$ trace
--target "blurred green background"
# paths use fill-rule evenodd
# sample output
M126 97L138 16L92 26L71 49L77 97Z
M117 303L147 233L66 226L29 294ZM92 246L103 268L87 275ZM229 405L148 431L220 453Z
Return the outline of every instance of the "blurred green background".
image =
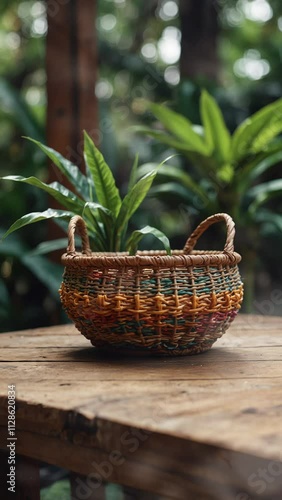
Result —
M128 170L137 152L141 163L158 161L174 152L155 141L133 132L132 125L151 122L153 118L144 112L143 99L169 103L195 123L199 123L199 94L204 87L217 98L231 132L245 118L263 106L281 97L282 78L281 71L282 6L280 0L258 0L218 1L210 15L198 1L188 14L179 2L172 0L99 0L96 25L99 49L98 76L95 90L99 103L101 148L121 187L126 181ZM0 8L0 174L35 175L44 179L47 175L46 159L32 145L21 138L26 135L45 142L46 97L45 46L47 27L45 2L38 1L2 0ZM58 289L63 267L44 256L32 255L32 250L46 238L46 226L42 224L19 231L0 244L0 332L54 324L65 320L59 304ZM272 302L271 295L272 290L281 290L282 274L281 261L282 239L282 227L269 221L260 227L258 257L255 270L255 294L251 308L254 313L281 314L281 301ZM167 232L174 248L181 248L192 228L204 218L200 207L178 203L172 198L166 202L150 198L136 217L136 225L149 223L160 227ZM46 209L47 200L33 188L12 185L2 182L0 192L0 236L18 218L28 212ZM281 165L277 164L264 175L264 181L281 177ZM202 33L193 33L193 17L201 15ZM279 197L270 203L274 213L282 213L282 201ZM192 48L197 37L204 40L205 46L200 58L197 43ZM181 166L183 160L178 156L176 160ZM206 246L213 247L213 242L207 241Z

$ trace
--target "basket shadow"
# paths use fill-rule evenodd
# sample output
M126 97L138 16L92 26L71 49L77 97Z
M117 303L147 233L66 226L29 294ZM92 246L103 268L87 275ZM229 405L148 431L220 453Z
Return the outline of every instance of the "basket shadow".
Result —
M132 350L129 354L111 351L104 351L91 346L80 349L65 351L65 355L73 361L80 362L87 362L101 365L110 363L115 366L120 366L123 368L135 366L139 369L143 366L145 370L150 366L158 367L156 366L164 367L165 364L169 365L173 364L189 366L198 366L208 364L212 364L216 365L217 362L228 362L243 361L243 356L227 347L214 347L204 352L198 354L184 355L163 355L139 353L132 353Z

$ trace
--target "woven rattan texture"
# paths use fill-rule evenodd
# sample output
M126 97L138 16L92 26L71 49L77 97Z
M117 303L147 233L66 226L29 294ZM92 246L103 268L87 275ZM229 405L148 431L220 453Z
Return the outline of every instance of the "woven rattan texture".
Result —
M231 263L235 260L230 256L230 265L191 266L167 267L147 267L143 265L102 267L72 265L70 258L67 263L60 292L62 303L68 315L80 332L98 348L150 353L155 354L177 355L198 353L207 350L226 330L240 308L243 296L243 288L237 265Z

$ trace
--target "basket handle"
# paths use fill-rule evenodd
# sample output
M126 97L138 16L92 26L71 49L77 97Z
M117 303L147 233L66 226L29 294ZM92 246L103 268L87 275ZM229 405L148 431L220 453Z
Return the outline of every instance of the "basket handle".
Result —
M89 242L89 238L87 232L87 228L85 222L82 217L77 215L72 217L69 223L68 230L68 242L67 253L76 253L75 244L75 232L77 231L81 238L82 242L82 254L91 254L91 251Z
M209 227L213 224L221 221L225 222L227 230L226 243L225 241L224 252L229 253L234 252L234 244L235 228L235 224L233 220L228 214L224 213L219 213L209 217L198 225L198 226L190 236L187 240L184 246L183 251L184 254L190 254L193 250L199 238L205 231Z

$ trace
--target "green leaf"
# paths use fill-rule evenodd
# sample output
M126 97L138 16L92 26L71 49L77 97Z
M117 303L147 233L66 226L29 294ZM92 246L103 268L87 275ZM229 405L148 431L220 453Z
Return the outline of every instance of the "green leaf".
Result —
M251 214L255 212L259 206L267 202L274 197L278 196L282 196L282 179L277 179L268 182L257 185L252 188L248 191L248 195L254 198L254 201L250 205L248 210Z
M0 77L0 105L1 111L13 117L13 119L21 129L23 133L28 134L40 140L44 140L44 134L43 129L40 123L33 114L18 90L11 86L7 81Z
M265 172L272 166L282 161L282 150L275 153L268 155L261 160L256 159L246 164L242 169L240 173L238 173L238 184L240 192L243 192L255 181Z
M243 122L235 131L232 138L232 160L237 161L248 153L253 152L259 152L259 146L262 148L273 138L278 134L277 130L279 130L278 123L281 123L282 119L282 99L280 99L264 107ZM255 146L255 150L253 150L254 144Z
M161 180L162 178L165 183L169 180L179 182L180 185L186 188L193 193L197 194L198 197L205 203L209 203L209 197L205 190L196 182L192 178L188 173L184 171L177 167L170 165L163 165L158 174L158 179ZM149 163L141 166L139 170L145 173L153 170L158 165Z
M70 161L65 158L59 153L53 149L44 145L40 142L28 137L24 137L27 139L37 145L57 167L61 173L65 176L75 189L77 193L81 195L83 199L87 201L91 201L90 189L87 177L83 175L79 168Z
M222 164L215 174L216 174L216 178L228 184L229 183L231 182L234 177L235 173L235 170L231 163L225 163L227 164Z
M90 220L94 228L94 232L93 239L97 239L98 245L101 251L112 251L114 244L114 230L115 220L111 211L107 209L103 206L97 203L93 202L87 202L84 207L83 216L85 216L86 214L87 220Z
M202 202L198 197L193 191L188 189L177 182L166 182L152 187L150 191L150 196L155 197L163 201L169 206L175 207L181 203L192 207L196 200L196 203L198 205L200 201L200 206L202 206Z
M210 149L203 139L198 133L194 131L193 127L190 121L180 114L175 112L168 108L163 105L153 103L149 103L148 107L167 130L173 134L176 138L183 142L188 146L190 150L199 152L204 155L209 155Z
M2 238L3 239L13 232L27 225L44 220L55 218L71 218L75 213L61 210L55 210L50 208L43 212L35 212L27 214L22 217L12 224L6 232Z
M95 146L92 140L86 132L84 132L84 148L85 160L93 178L98 202L103 206L111 211L116 218L121 206L121 200L118 189L117 189L113 175L103 156Z
M115 250L119 250L122 238L125 231L128 223L130 219L135 212L141 204L148 192L151 186L153 181L157 174L158 169L156 169L143 176L132 188L123 199L121 207L116 221L115 228L115 236L116 246Z
M201 115L204 128L206 141L209 148L213 153L219 163L224 164L228 163L230 159L231 149L231 136L225 124L224 118L218 105L214 98L206 91L204 90L201 95L200 105L201 111Z
M266 209L261 209L255 214L255 218L257 222L265 224L265 223L274 225L282 234L282 215L278 214Z
M192 149L186 145L186 143L179 141L172 136L160 131L143 126L134 126L133 129L135 132L144 134L156 139L160 142L173 148L180 151L186 152L188 147L188 152Z
M143 228L139 230L134 231L129 238L126 243L126 248L130 255L134 255L136 253L139 243L144 236L149 234L152 235L160 241L163 245L167 253L170 255L171 253L170 243L169 240L165 234L159 230L153 227L147 225Z
M45 285L56 300L59 300L59 293L58 291L62 280L63 270L63 266L50 261L43 257L30 254L23 255L21 260L24 265Z
M66 249L68 245L68 239L66 238L59 238L59 239L47 241L40 243L36 248L29 252L28 251L28 255L42 255L55 251L63 249Z
M36 187L46 192L50 195L63 206L68 210L72 210L77 213L81 213L84 205L83 201L73 193L65 187L57 182L54 182L50 184L47 184L35 177L28 177L28 178L20 176L7 176L0 178L3 180L11 180L15 182L19 182L28 184Z
M190 146L180 142L175 139L171 136L162 132L156 131L152 129L144 127L133 127L136 131L144 133L156 139L160 142L168 146L173 148L182 153L187 157L194 167L198 167L199 170L201 170L201 175L209 175L211 171L216 171L216 164L213 158L208 155L204 155L193 150Z
M47 487L41 489L40 494L40 499L43 500L69 500L74 497L79 495L73 495L71 492L70 482L67 478L62 480L56 481L56 482Z
M277 115L275 115L271 121L271 122L268 128L263 129L261 133L257 135L252 144L251 152L256 153L261 151L268 145L270 141L276 137L282 130L282 113L281 116Z
M9 256L11 256L17 258L21 258L22 255L28 251L28 248L22 239L21 239L15 234L12 235L8 240L4 240L5 233L6 232L1 230L0 233L0 255Z

